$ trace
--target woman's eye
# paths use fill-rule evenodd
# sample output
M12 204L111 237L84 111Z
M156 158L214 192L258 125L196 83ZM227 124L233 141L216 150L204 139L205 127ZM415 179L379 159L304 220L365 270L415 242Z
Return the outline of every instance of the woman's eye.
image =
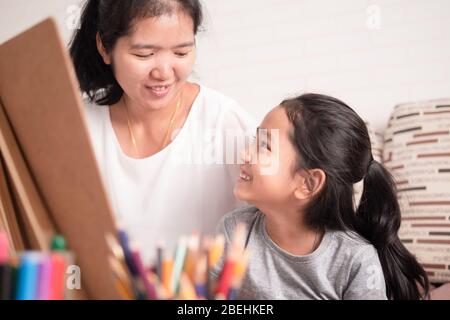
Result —
M152 54L154 53L151 53L146 55L140 54L133 54L137 57L142 58L148 58L154 55Z
M179 57L184 57L188 55L188 53L184 52L176 52L175 55Z

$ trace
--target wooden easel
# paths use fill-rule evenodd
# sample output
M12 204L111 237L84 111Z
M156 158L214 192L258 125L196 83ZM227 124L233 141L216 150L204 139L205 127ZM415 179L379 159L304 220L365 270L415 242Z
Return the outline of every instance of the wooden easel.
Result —
M94 299L120 299L114 270L111 265L111 250L105 238L106 234L115 235L117 230L110 205L90 141L84 114L84 106L79 93L78 85L70 58L53 19L48 19L0 46L0 151L2 160L0 164L0 225L7 230L15 250L29 249L48 250L50 239L56 233L62 234L67 241L68 249L74 253L81 270L82 285L86 294L83 298Z

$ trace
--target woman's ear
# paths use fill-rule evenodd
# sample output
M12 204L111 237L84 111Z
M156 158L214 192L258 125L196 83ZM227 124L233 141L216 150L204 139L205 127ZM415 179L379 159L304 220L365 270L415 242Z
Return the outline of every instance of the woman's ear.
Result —
M111 59L109 54L107 53L103 44L100 36L98 32L96 34L96 40L97 48L99 53L102 57L105 64L110 65L111 63Z
M316 194L321 191L325 184L326 180L326 175L324 171L320 169L310 169L307 173L303 172L296 173L296 180L297 186L294 193L296 198L299 200L306 200L310 198Z

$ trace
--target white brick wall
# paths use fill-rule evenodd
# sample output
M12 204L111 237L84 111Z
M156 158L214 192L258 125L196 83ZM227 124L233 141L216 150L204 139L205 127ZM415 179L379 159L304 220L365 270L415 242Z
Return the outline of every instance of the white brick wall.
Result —
M344 100L378 129L384 128L392 107L398 103L415 100L450 97L450 0L214 0L203 0L206 13L205 31L200 34L198 40L199 54L193 78L236 99L258 119L283 99L307 91L312 91L330 94ZM0 43L51 14L57 18L64 39L68 40L71 32L65 24L69 15L67 8L73 4L78 4L81 0L0 0ZM376 8L380 10L381 24L379 30L372 30L367 27Z
M0 0L0 44L28 28L38 23L49 16L53 16L56 20L60 29L61 34L64 40L68 41L73 31L67 27L71 22L74 11L71 11L71 6L79 6L80 0L40 0L36 1L26 0Z
M286 97L308 91L313 91L334 95L350 104L361 116L369 121L378 129L383 129L393 106L398 103L415 100L450 97L450 0L223 0L203 0L207 17L204 31L199 36L198 42L199 54L196 70L196 79L236 99L261 121L264 114ZM376 9L380 12L380 30L367 28Z

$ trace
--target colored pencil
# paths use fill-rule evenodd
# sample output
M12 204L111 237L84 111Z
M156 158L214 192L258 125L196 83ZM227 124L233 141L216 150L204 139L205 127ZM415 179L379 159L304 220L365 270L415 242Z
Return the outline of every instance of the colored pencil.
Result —
M147 276L147 272L145 268L141 257L140 252L137 246L133 245L134 246L130 246L131 252L131 257L133 260L133 262L136 267L139 274L141 280L142 280L147 296L147 298L151 300L156 300L157 296L156 295L156 290L154 286L150 282Z
M180 277L180 288L179 292L178 299L183 300L196 300L197 298L196 292L195 288L190 279L185 272L182 272L181 276Z
M49 300L64 300L65 284L65 274L67 265L64 256L60 254L55 252L56 253L51 253L50 257L51 263L51 270L52 270L50 279L50 289Z
M50 286L52 274L52 263L51 258L47 255L43 256L39 266L38 285L37 299L40 300L49 300L50 298Z
M178 243L176 250L174 262L173 272L171 282L171 291L175 294L177 293L181 274L183 270L186 255L187 247L186 238L182 237Z
M16 300L37 300L37 289L38 277L40 254L33 252L23 254L20 260L20 264L17 279Z
M249 252L247 249L242 256L238 259L235 265L233 275L231 281L231 286L228 293L228 300L235 300L242 285L247 269L247 267L249 259Z
M12 281L12 276L13 270L9 262L9 244L8 237L6 233L0 230L0 300L7 300L11 299L11 292L13 284Z
M196 266L195 274L195 278L194 282L197 295L199 299L205 299L208 297L207 286L207 276L208 278L207 269L207 264L208 260L206 251L200 257Z

